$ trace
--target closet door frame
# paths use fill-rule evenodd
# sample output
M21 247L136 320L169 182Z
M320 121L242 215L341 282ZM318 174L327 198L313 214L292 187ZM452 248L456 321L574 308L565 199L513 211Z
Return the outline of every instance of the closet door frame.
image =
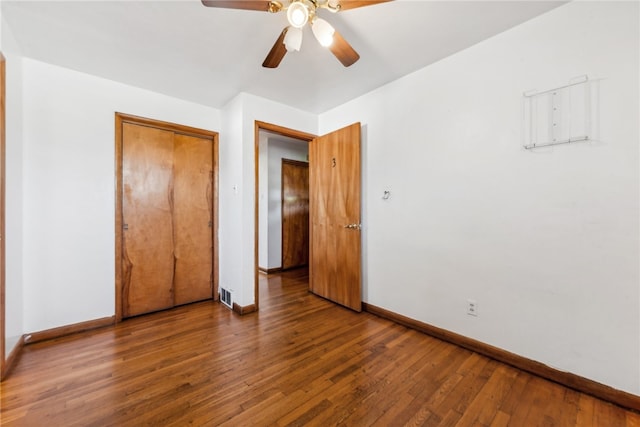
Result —
M213 245L212 252L213 283L212 290L212 300L218 301L218 186L218 133L197 128L116 112L115 117L115 240L115 319L117 323L123 319L122 298L123 276L122 272L123 242L123 125L127 123L141 126L145 126L210 140L212 144L213 186L213 223L211 228Z

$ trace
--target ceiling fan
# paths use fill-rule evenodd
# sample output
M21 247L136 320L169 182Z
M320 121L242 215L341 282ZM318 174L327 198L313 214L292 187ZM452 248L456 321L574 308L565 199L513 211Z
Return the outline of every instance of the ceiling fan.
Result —
M287 52L300 50L302 39L302 29L305 25L309 24L315 37L321 45L327 47L346 68L360 59L359 55L347 41L325 20L317 16L317 9L325 9L334 13L345 10L387 2L392 0L201 0L205 6L223 8L263 11L273 13L286 12L289 24L282 32L261 66L268 68L277 68Z

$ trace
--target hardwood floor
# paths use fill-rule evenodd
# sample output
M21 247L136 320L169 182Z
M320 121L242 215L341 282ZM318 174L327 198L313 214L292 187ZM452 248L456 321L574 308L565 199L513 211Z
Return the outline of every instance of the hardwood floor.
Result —
M217 303L205 302L126 320L116 326L26 346L17 366L1 387L1 424L5 426L158 426L329 425L378 426L415 425L442 426L640 426L640 415L542 379L366 313L355 313L308 293L306 271L298 270L260 279L261 311L241 317Z

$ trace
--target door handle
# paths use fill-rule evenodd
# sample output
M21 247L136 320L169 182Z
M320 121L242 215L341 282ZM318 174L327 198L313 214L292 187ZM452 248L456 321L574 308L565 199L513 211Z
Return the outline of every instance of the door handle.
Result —
M351 224L349 224L344 226L344 228L349 229L355 229L360 230L361 228L361 224L355 223Z

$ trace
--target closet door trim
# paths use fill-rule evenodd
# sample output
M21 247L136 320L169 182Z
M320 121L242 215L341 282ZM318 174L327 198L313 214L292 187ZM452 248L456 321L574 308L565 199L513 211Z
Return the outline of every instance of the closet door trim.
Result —
M122 288L123 284L122 267L123 245L123 124L128 123L141 126L146 126L210 140L212 144L213 186L213 215L212 238L213 248L212 252L213 280L213 300L218 300L218 241L217 237L218 221L218 133L197 128L115 112L115 119L115 243L115 322L120 322L123 316L122 303Z

